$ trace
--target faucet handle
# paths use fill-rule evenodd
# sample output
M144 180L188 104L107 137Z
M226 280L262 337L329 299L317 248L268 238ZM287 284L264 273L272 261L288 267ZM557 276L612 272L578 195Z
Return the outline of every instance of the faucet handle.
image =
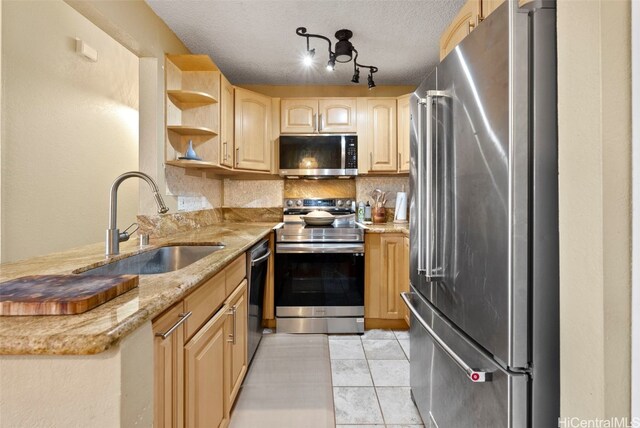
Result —
M139 228L139 227L138 223L134 222L129 226L122 232L119 233L119 242L123 242L128 241L131 235L136 232ZM130 232L127 231L133 227L135 226L135 229Z

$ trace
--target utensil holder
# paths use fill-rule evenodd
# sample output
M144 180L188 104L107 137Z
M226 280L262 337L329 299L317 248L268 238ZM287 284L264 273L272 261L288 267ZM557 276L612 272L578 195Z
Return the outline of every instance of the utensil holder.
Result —
M372 208L372 219L374 224L386 223L386 211L385 207L375 207L377 208Z

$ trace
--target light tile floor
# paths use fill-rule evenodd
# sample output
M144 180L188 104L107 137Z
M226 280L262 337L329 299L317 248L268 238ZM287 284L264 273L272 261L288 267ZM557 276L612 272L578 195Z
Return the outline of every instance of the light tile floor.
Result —
M246 377L231 415L231 428L326 428L334 426L338 428L423 428L423 423L410 397L409 376L409 339L407 331L371 330L362 335L305 335L269 334L264 336Z
M371 330L362 335L330 335L329 340L336 428L365 428L369 427L388 428L405 428L422 427L423 423L410 397L409 378L409 337L406 331Z

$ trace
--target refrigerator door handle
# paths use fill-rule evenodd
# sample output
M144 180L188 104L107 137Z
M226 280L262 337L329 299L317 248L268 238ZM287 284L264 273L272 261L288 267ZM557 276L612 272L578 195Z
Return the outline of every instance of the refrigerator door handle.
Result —
M431 337L438 346L457 364L459 368L463 370L467 376L469 380L475 383L487 382L492 380L492 372L475 369L471 367L444 342L428 324L413 305L410 300L410 296L416 293L404 292L400 292L401 296L411 313Z
M427 103L427 99L418 99L417 132L417 179L416 200L417 234L417 271L419 275L425 275L427 272L425 264L425 254L424 229L423 202L423 179L424 151L422 143L423 141L423 106Z
M435 247L435 242L433 233L434 225L439 224L433 209L433 174L435 170L433 160L433 152L432 119L434 98L447 96L444 91L432 90L426 91L426 98L420 99L418 104L426 106L426 134L425 138L426 158L426 190L425 195L426 215L426 239L421 238L425 235L419 227L418 234L419 239L418 246L418 268L419 274L425 275L427 281L436 281L441 280L444 276L443 268L439 266L437 274L434 274L434 268L432 264ZM422 195L422 191L421 187L423 179L420 173L421 160L424 155L421 156L422 128L419 113L418 130L419 128L418 160L419 164L418 171L418 194ZM422 225L422 201L420 201L418 215L418 225Z

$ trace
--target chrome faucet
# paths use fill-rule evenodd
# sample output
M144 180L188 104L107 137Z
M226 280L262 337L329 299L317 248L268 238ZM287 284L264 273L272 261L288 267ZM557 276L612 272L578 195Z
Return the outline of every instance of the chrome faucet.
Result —
M158 213L162 214L169 211L164 202L159 192L157 185L150 176L144 173L136 171L131 171L118 176L114 181L111 187L110 192L109 226L106 232L106 256L108 257L119 254L119 243L128 239L128 233L121 233L117 227L117 191L120 184L128 178L137 177L146 181L151 189L158 207Z

